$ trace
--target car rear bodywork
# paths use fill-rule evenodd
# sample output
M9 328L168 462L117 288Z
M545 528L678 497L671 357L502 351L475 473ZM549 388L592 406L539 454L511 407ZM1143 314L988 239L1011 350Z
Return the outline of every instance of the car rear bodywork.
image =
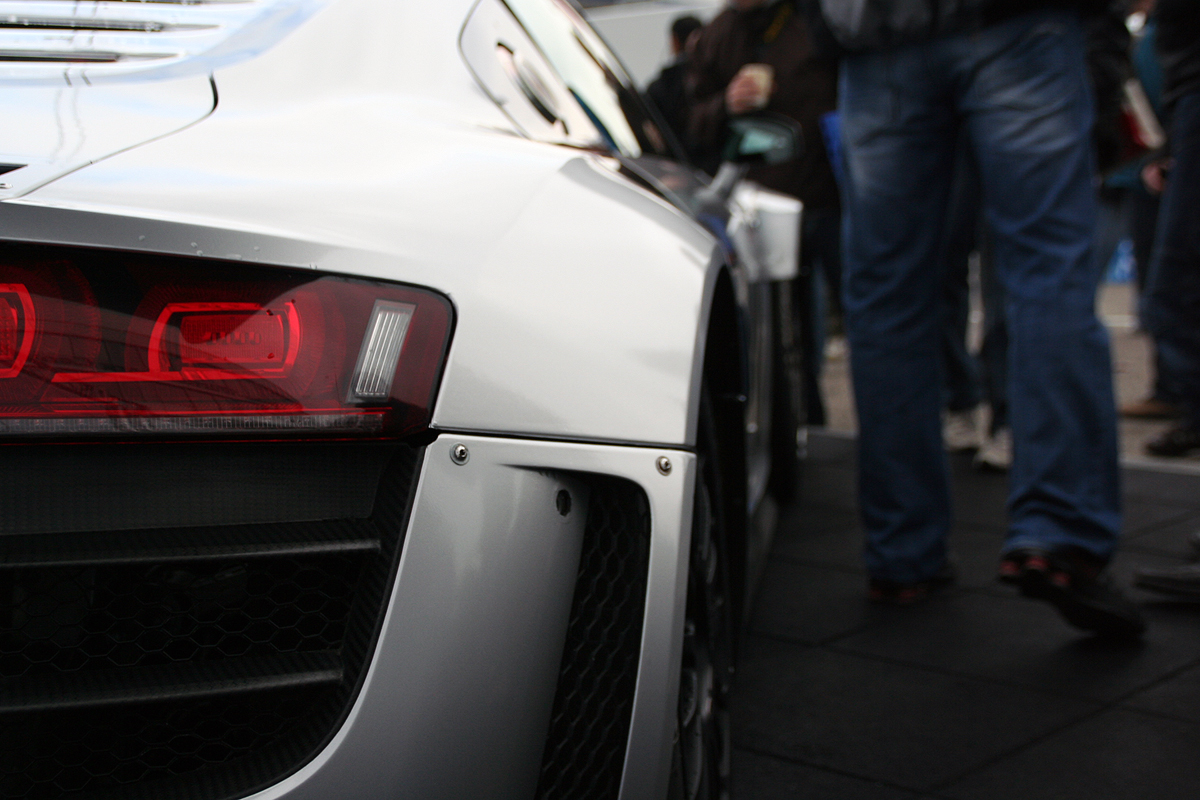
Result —
M83 65L44 55L39 73L4 74L3 114L22 134L0 142L0 158L15 168L0 177L0 269L22 260L72 265L104 306L118 276L151 272L222 276L261 269L383 286L415 286L445 299L453 321L428 425L415 436L214 435L5 437L0 494L0 570L8 628L0 637L0 714L7 717L0 791L7 796L348 798L407 797L661 797L669 779L696 466L694 447L705 351L714 304L735 302L727 250L684 211L625 176L609 154L530 141L481 88L457 49L470 1L428 3L333 0L268 4L223 45L147 59ZM171 6L170 25L200 24L221 5ZM105 21L158 4L87 3ZM62 6L49 0L0 6L37 20Z

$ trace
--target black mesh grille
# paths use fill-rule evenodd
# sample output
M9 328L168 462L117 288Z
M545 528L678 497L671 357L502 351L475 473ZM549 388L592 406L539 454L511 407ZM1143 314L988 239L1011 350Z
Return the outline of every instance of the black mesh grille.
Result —
M353 452L342 463L351 471L379 461L379 448L387 449L384 468L360 474L378 487L369 518L263 523L202 528L9 535L0 540L0 798L114 797L219 799L240 796L277 780L302 765L331 736L356 693L380 623L406 523L420 451L403 445L345 444ZM306 445L273 444L279 458L304 462ZM328 469L328 457L311 460Z
M542 800L615 800L619 792L635 692L644 615L649 556L650 519L647 502L639 486L623 480L588 476L591 492L582 553L550 728L547 738L537 795Z
M9 678L31 675L337 649L344 637L353 588L365 564L361 556L325 556L90 568L28 569L14 575L0 575L0 586L9 601L6 627L0 635L0 677Z

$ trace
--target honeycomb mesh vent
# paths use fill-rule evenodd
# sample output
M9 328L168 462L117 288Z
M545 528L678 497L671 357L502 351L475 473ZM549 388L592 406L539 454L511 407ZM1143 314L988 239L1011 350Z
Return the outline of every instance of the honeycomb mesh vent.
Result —
M646 497L637 485L620 479L588 476L591 492L580 563L549 732L546 741L537 795L540 800L617 800L627 746L640 653L649 560L650 520Z
M346 444L341 466L378 485L370 518L231 525L205 528L44 533L0 537L0 798L179 798L183 800L217 800L242 796L276 781L303 765L331 737L353 701L376 639L406 525L420 451L402 445ZM332 461L307 445L262 444L276 456L325 470ZM187 451L217 468L231 469L217 445ZM363 473L365 448L386 449L375 474Z

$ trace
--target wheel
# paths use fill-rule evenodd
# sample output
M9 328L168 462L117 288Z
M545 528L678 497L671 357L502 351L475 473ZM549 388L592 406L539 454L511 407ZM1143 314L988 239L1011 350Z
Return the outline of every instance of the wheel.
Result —
M793 281L774 286L776 316L776 335L773 352L771 439L772 466L769 490L778 502L787 503L795 497L801 476L806 440L806 410L803 371L803 357L798 321L793 300Z
M674 800L723 800L728 798L732 743L728 702L733 672L734 636L728 560L725 547L726 520L715 422L708 393L702 391L698 451L698 471L695 495L680 679L676 741L674 752L670 797Z

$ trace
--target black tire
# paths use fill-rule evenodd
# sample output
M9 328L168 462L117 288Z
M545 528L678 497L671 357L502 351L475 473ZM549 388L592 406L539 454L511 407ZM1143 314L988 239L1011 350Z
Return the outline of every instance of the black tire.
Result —
M732 745L729 704L734 658L734 621L730 586L725 497L723 489L718 435L710 397L702 391L698 445L698 471L694 505L676 735L669 797L673 800L729 800Z

